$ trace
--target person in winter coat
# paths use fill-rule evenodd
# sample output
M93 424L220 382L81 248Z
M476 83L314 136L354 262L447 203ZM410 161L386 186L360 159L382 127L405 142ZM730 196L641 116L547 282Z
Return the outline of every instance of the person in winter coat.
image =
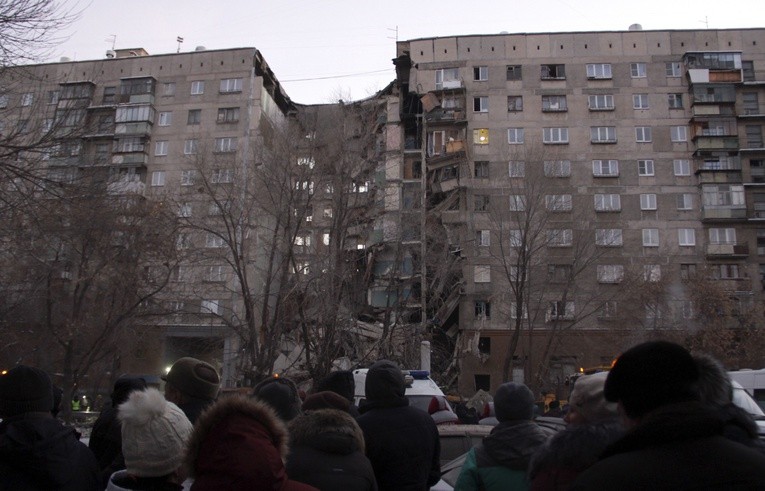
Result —
M292 479L314 486L322 491L377 491L377 485L371 463L364 454L365 447L363 433L352 416L345 411L334 409L318 409L309 411L289 422L290 450L286 465L287 473ZM333 392L324 392L342 399L348 407L347 401Z
M301 413L301 405L302 403L297 385L291 380L285 377L269 377L260 382L253 388L252 397L268 404L276 413L283 422L287 423L296 417Z
M699 402L698 388L699 370L691 354L684 347L665 341L652 341L635 346L618 357L606 380L604 394L608 401L618 402L627 430L624 436L606 449L600 461L582 473L572 484L572 490L602 490L606 489L633 490L765 489L765 456L754 450L722 436L724 422L717 410Z
M133 391L125 402L118 406L118 419L121 424L121 445L126 469L115 472L110 478L106 491L124 491L131 490L154 491L182 491L186 473L182 467L186 444L192 432L192 425L181 409L173 403L167 401L158 390L152 388L141 391Z
M387 360L380 360L373 364L368 371L365 383L365 401L359 409L361 414L357 420L364 434L367 456L372 463L379 490L420 491L428 489L440 480L440 444L438 430L432 418L423 410L410 406L405 394L406 384L402 370L394 363Z
M699 369L700 377L697 385L701 402L708 404L717 409L724 422L723 436L737 442L765 453L765 443L759 438L757 425L753 417L743 409L733 403L733 385L727 372L720 362L707 354L698 354L693 356Z
M577 475L597 462L600 455L606 447L621 437L624 432L616 404L606 401L603 393L607 372L581 376L577 380L570 396L569 409L564 419L569 425L548 440L533 456L529 468L529 476L532 491L559 491L567 490Z
M535 406L533 393L525 385L512 382L508 382L501 385L497 390L494 397L494 411L499 423L481 443L469 451L455 486L455 491L493 490L526 490L529 486L526 475L531 457L548 439L548 434L532 421Z
M208 363L191 357L183 357L175 362L168 373L161 378L166 381L165 390L166 399L181 408L193 425L201 413L215 401L219 392L220 378L214 367Z
M349 401L350 406L348 412L354 417L359 417L359 413L358 408L355 404L355 379L352 371L346 370L339 370L331 373L317 384L316 392L331 391L340 395Z
M188 445L186 460L188 470L194 481L191 487L191 491L249 491L255 489L289 491L317 491L314 487L289 479L283 462L288 454L288 434L285 425L270 406L256 399L238 395L232 395L219 400L201 415L195 427Z
M99 480L97 462L91 451L79 441L73 428L66 427L52 416L51 410L54 404L53 389L49 376L43 371L33 367L19 365L0 376L0 485L0 491L94 491L103 489Z
M125 468L122 452L121 424L117 418L118 406L127 401L129 395L134 391L140 391L146 389L146 383L142 378L134 377L120 377L115 383L111 398L111 406L102 411L93 426L88 445L96 457L101 473L101 479L105 487L110 477L114 472Z

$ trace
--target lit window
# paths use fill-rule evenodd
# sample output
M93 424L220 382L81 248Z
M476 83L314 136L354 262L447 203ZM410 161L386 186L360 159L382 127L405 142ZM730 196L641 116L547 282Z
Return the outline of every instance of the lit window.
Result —
M489 130L484 128L478 129L473 129L473 140L474 144L485 145L489 144Z

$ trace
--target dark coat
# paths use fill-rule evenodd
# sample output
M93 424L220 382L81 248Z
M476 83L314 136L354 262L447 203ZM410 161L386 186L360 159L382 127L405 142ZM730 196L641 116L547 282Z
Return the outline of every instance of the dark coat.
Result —
M765 489L765 456L756 451L722 437L724 422L718 413L695 402L687 402L662 407L649 413L619 440L607 448L600 461L580 475L575 481L571 489L578 490L601 490L605 489L636 490L652 489L665 490L746 490Z
M199 418L201 414L215 402L214 400L205 400L186 396L189 398L183 403L177 405L184 413L193 426Z
M408 400L404 395L406 389L399 368L392 364L381 369L391 371L385 376L371 378L368 372L365 389L366 401L360 408L361 415L356 419L364 434L367 455L372 464L379 489L383 490L410 491L423 491L436 484L440 478L440 444L438 430L433 420L427 412L410 406Z
M289 425L290 441L290 452L286 464L287 472L291 479L314 486L323 491L377 491L377 485L371 463L364 454L364 439L363 434L357 423L347 412L331 409L323 409L308 412L291 421Z
M79 441L73 428L66 427L46 413L30 413L10 418L0 423L0 491L94 491L104 489L99 480L99 469L95 458L87 446Z
M545 443L533 456L529 468L529 476L532 491L567 490L575 478L586 469L598 462L601 453L624 434L623 424L616 420L569 426L556 434Z
M527 472L531 458L535 453L549 438L548 433L531 421L505 421L493 428L489 436L485 437L481 443L469 451L455 486L456 490L528 490Z
M237 395L225 397L217 402L200 416L188 443L187 466L194 481L191 491L215 491L219 490L238 491L261 489L288 491L318 491L314 487L296 482L288 478L283 462L288 453L288 434L285 426L272 409L264 403L251 398Z

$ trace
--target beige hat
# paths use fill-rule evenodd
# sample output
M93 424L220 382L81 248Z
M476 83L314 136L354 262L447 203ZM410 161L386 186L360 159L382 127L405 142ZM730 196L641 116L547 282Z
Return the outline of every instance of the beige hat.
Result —
M194 428L181 409L174 404L165 400L162 394L153 387L143 391L132 392L127 401L118 407L118 417L122 425L122 449L127 472L132 475L143 477L156 477L170 474L182 465L186 443Z
M191 357L183 357L176 361L172 366L169 372L161 378L183 393L190 396L205 400L212 400L216 398L218 393L220 383L220 379L218 374L214 367L208 363Z
M569 404L589 422L596 422L612 418L618 416L617 404L606 401L604 394L604 387L608 372L601 372L582 376L577 379L570 397Z

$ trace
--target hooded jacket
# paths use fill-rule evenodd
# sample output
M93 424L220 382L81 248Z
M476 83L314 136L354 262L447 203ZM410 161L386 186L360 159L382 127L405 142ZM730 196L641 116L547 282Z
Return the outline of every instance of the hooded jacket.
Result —
M0 423L0 491L95 491L103 488L99 480L99 469L95 458L87 446L79 441L73 428L66 427L46 413L29 413L10 418Z
M724 421L717 412L696 402L686 402L664 406L646 414L640 422L620 439L606 449L599 462L580 475L574 482L571 489L578 490L598 490L605 489L638 490L647 489L672 490L727 489L744 490L765 489L765 457L757 451L734 442L722 436Z
M357 421L364 434L367 455L372 464L379 489L384 490L409 491L420 491L428 489L440 480L440 444L438 430L433 420L427 412L410 406L405 394L405 381L400 369L394 363L384 360L373 364L367 374L365 389L366 402L360 407L360 415Z
M455 486L455 491L484 489L488 491L497 490L527 490L529 486L526 476L530 461L535 452L548 440L548 434L530 420L515 420L500 422L481 443L469 451Z
M188 444L187 465L194 482L191 489L195 491L213 491L218 490L241 491L259 489L286 491L316 491L316 488L289 479L283 463L288 453L288 434L285 426L270 407L257 400L238 395L225 397L217 402L200 416Z
M290 441L290 452L286 463L287 472L291 479L312 485L323 491L341 490L346 491L376 491L377 487L373 470L370 462L364 454L364 439L363 434L357 423L347 412L331 409L323 409L308 412L291 421L289 425Z

